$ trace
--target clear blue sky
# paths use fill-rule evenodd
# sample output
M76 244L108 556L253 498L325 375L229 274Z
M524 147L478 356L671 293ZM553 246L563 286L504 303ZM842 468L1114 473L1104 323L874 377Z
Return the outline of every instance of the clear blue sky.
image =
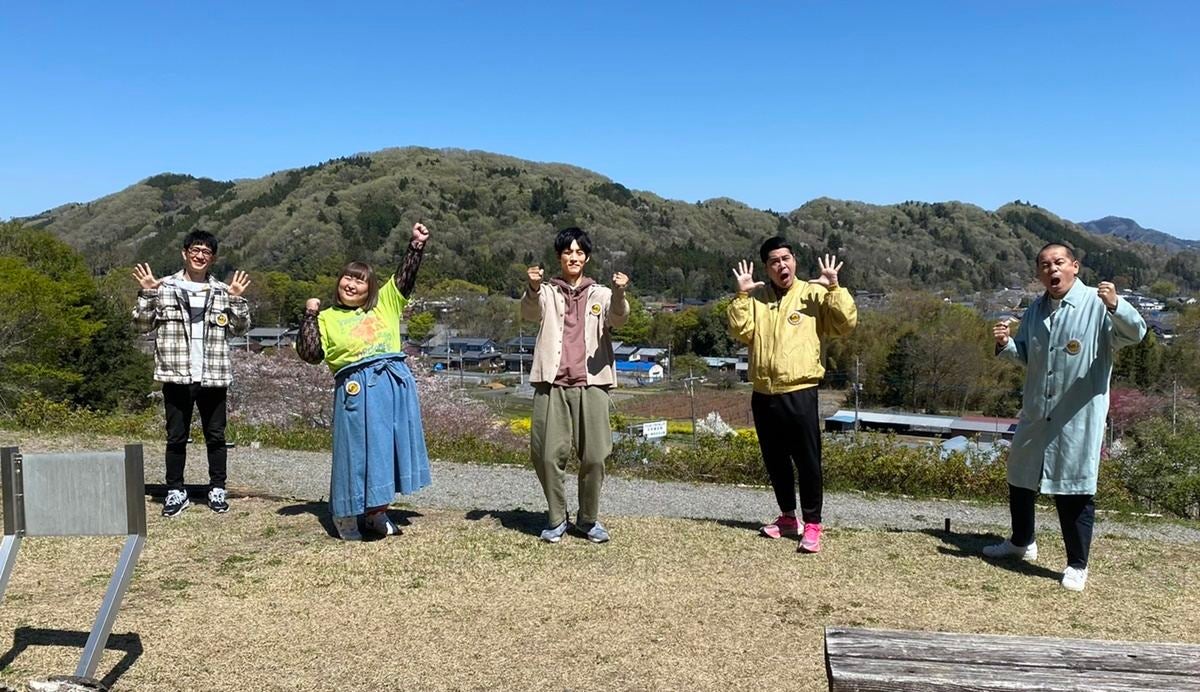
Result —
M1181 237L1200 238L1200 4L1189 2L960 2L432 2L273 3L261 2L8 2L0 10L0 218L27 215L70 201L89 201L166 170L221 179L252 177L350 154L406 145L467 148L580 165L634 188L688 201L728 195L756 207L786 211L820 195L878 203L961 200L992 208L1019 197L1079 222L1113 213Z

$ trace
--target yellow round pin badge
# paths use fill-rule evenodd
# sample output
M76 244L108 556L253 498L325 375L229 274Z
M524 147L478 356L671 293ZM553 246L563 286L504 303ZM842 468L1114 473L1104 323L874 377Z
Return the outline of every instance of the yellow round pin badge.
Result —
M223 313L216 316L216 324L222 327L227 326L229 320L227 315Z
M591 313L595 316L600 316L602 309L600 303L593 303L590 309Z
M354 396L358 394L361 390L361 386L359 382L351 380L347 382L345 386L345 390L348 395Z
M788 315L787 320L790 325L795 326L800 324L802 317L801 313L798 311L794 311Z
M1066 352L1071 355L1077 355L1081 350L1081 344L1079 340L1075 339L1071 339L1066 343L1065 348Z

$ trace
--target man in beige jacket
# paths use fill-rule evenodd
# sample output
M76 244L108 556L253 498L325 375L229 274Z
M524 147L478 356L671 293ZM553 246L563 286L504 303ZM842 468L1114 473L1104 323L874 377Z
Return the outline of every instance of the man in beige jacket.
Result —
M619 271L613 275L613 289L606 288L583 276L583 270L590 257L592 244L586 232L574 227L558 232L554 245L561 265L561 276L545 281L542 267L528 267L526 290L520 304L523 319L541 322L534 349L531 379L534 389L531 437L531 460L548 501L549 528L541 532L541 540L556 544L569 528L564 486L565 469L573 449L580 459L578 498L580 504L574 530L596 544L609 541L609 533L599 521L599 497L605 474L604 464L612 449L609 388L616 385L611 329L626 323L630 308L624 294L629 278Z

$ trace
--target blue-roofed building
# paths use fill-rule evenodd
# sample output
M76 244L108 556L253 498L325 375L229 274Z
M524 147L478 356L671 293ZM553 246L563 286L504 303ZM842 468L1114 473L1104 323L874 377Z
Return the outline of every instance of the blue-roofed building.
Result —
M618 378L634 381L639 384L645 384L662 380L664 375L664 370L660 364L642 361L616 361L615 366Z

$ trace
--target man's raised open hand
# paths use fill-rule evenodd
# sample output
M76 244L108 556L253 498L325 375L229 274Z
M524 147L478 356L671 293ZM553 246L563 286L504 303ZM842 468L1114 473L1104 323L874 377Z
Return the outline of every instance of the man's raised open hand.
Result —
M755 288L763 286L765 282L753 280L753 263L743 260L732 270L736 281L736 290L740 293L749 293Z
M162 284L162 279L156 279L153 274L149 264L136 264L132 273L133 278L138 282L140 288L148 290L156 289Z
M837 257L832 255L825 255L824 258L819 257L817 258L820 275L815 279L810 280L809 282L827 287L833 287L838 285L838 273L844 263L837 261Z
M248 275L244 272L239 270L234 272L233 278L229 285L229 294L236 297L241 296L249 285L251 281Z

